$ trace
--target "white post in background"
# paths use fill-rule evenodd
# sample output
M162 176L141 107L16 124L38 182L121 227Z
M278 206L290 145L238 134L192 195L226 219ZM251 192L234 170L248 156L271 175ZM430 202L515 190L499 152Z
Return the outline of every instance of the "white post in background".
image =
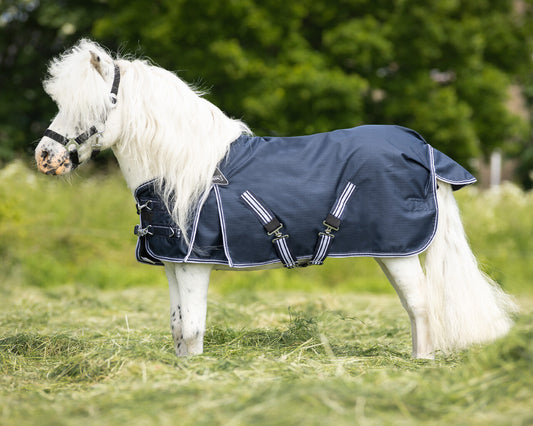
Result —
M501 184L502 160L502 155L500 150L496 149L491 153L490 162L490 188L497 187Z

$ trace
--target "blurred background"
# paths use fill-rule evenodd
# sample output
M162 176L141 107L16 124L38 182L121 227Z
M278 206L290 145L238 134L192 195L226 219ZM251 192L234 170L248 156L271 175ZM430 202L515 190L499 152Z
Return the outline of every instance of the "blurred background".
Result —
M40 86L50 59L73 45L79 38L88 37L125 56L148 58L206 92L206 97L231 116L245 120L257 135L296 135L376 123L401 125L418 130L431 144L471 170L482 181L476 188L498 187L503 177L517 186L503 186L499 194L460 190L458 195L471 241L486 270L511 290L530 292L533 216L533 195L525 191L532 187L533 151L531 114L533 107L533 0L231 0L0 0L0 255L3 260L0 272L5 282L41 285L79 283L103 287L165 281L161 270L135 264L133 226L137 220L132 199L118 172L112 155L102 156L67 182L35 174L32 151L57 110ZM306 270L290 276L281 271L270 272L268 280L285 285L292 279L295 287L322 280L326 286L359 284L369 291L391 291L375 264L360 262L354 277L352 264L331 262L331 266ZM227 279L228 286L250 286L260 274Z
M181 78L208 92L207 97L231 116L244 119L257 134L284 135L304 134L373 123L392 123L416 129L433 145L477 173L487 186L483 165L493 159L493 167L500 167L505 176L528 188L532 185L533 153L530 114L533 103L532 55L533 49L533 2L529 0L301 0L292 2L274 0L0 0L0 164L4 165L14 158L31 156L34 145L55 113L55 107L43 92L41 85L48 61L83 37L92 38L112 50L149 58L161 66L177 72Z
M533 88L533 0L0 0L0 425L124 425L177 424L295 424L532 425L533 317L533 147L532 132ZM175 360L168 325L167 283L162 269L135 262L133 226L138 222L133 199L110 152L83 166L67 178L45 176L36 171L32 152L57 110L41 87L49 60L85 36L122 55L149 59L206 92L206 97L229 115L244 120L257 135L297 135L373 123L403 125L417 130L435 147L458 161L480 178L480 183L456 192L466 231L481 267L519 301L522 311L510 336L495 344L452 356L439 355L436 362L409 361L409 323L383 273L373 259L327 259L324 266L285 270L212 273L210 289L205 357Z

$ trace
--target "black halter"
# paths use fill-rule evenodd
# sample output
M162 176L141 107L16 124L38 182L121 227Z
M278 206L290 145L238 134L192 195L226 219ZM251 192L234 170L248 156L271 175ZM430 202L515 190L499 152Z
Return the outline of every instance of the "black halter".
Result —
M94 124L90 129L73 138L69 138L54 131L49 128L45 130L44 135L65 146L69 152L70 159L75 169L80 163L78 151L79 147L95 135L101 133ZM120 68L115 64L114 67L114 78L111 90L111 101L114 106L117 102L117 98L120 79ZM91 148L91 159L93 159L100 153L101 147L97 139Z

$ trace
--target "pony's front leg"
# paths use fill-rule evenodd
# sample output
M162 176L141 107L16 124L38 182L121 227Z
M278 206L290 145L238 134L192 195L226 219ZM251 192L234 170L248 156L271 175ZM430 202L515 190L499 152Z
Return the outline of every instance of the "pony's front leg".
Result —
M175 350L177 356L197 355L203 353L203 340L206 326L207 294L210 274L212 267L208 265L194 264L183 264L165 263L165 270L169 284L170 296L170 321Z
M409 316L411 322L412 344L412 356L415 358L434 359L434 347L430 329L426 284L426 278L421 266L418 256L412 256L400 258L375 258L395 289L401 301Z

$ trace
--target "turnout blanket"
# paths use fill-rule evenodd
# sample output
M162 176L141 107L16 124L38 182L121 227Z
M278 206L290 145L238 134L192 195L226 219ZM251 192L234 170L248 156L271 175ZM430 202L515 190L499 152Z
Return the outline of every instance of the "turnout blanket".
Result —
M138 237L136 256L140 262L162 265L164 261L219 264L237 268L258 266L281 262L287 267L321 264L326 256L337 257L369 256L374 257L407 256L419 253L426 249L435 235L438 220L437 179L451 184L454 190L476 181L469 172L445 155L433 148L415 131L398 126L366 125L358 127L307 136L291 137L274 137L242 136L232 143L229 152L219 165L210 192L198 206L194 222L188 231L190 245L186 243L155 190L154 181L143 183L134 192L141 223L134 229Z

